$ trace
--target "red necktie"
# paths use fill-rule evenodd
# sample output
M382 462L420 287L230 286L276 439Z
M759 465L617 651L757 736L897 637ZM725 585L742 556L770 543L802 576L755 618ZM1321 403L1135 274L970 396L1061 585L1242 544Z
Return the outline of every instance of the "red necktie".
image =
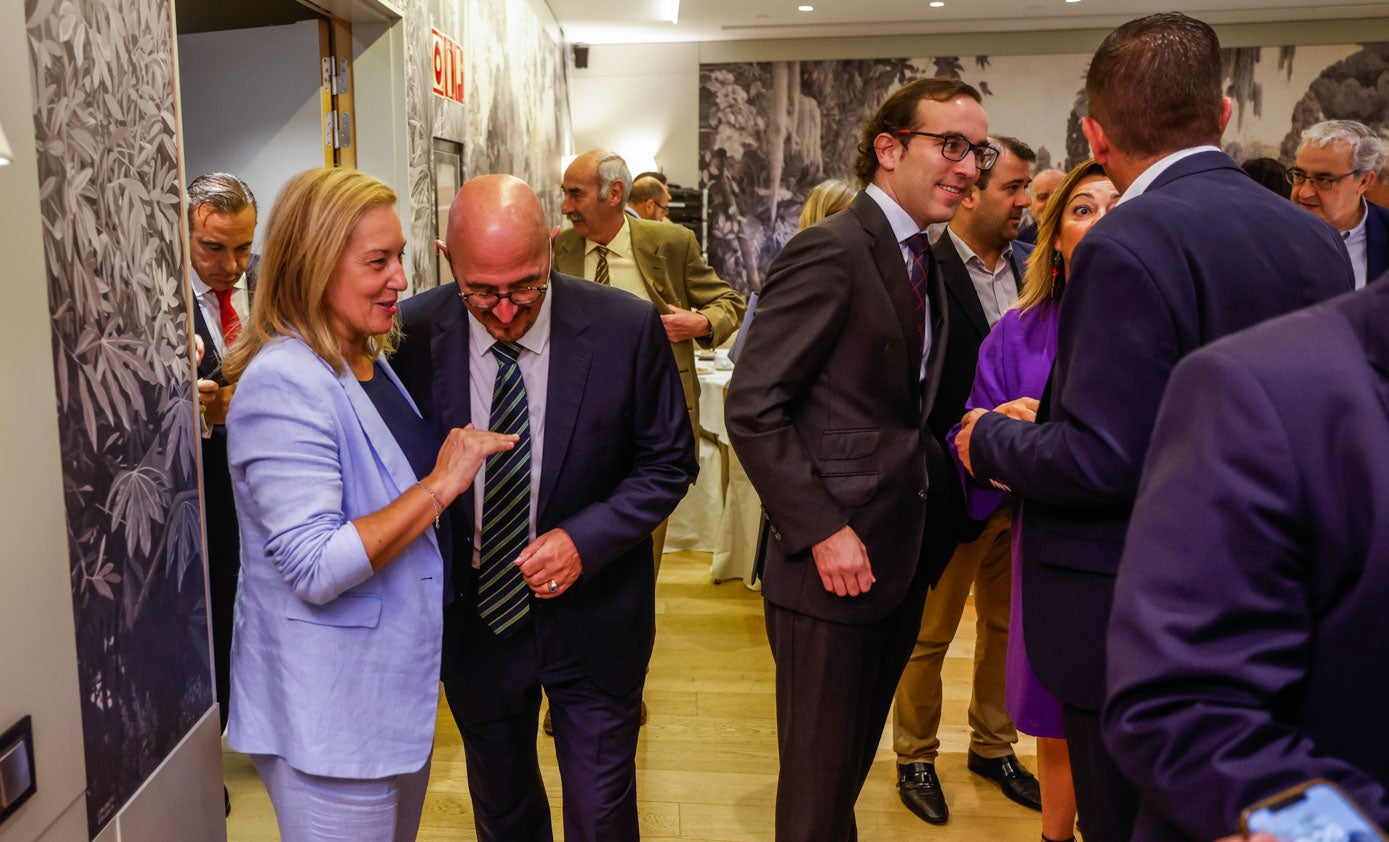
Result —
M237 313L231 303L231 298L235 289L214 290L219 303L222 334L225 345L229 348L236 340L241 330L241 322Z

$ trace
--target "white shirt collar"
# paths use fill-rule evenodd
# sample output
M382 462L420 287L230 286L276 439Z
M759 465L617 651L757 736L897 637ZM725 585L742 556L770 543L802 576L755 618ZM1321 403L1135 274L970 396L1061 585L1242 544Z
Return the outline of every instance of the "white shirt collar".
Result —
M888 194L875 184L870 183L865 189L865 193L873 199L883 211L889 222L898 243L903 245L907 239L921 230L907 212L892 198Z
M543 353L550 337L552 300L556 292L551 274L549 282L549 288L541 303L540 311L535 323L516 341L521 347L537 354ZM474 357L482 357L489 353L491 348L497 342L465 305L469 320L469 349Z
M982 266L983 261L960 236L955 233L952 227L947 227L947 231L962 261L967 264L973 259L978 260ZM1011 261L1012 249L1012 240L1005 244L1000 252L999 266L995 268L994 273L997 274L998 270Z
M631 220L628 215L624 213L622 225L618 231L606 245L609 253L615 254L619 257L628 257L631 253L631 243L630 224ZM585 239L585 252L586 256L601 244L591 240Z
M1221 151L1218 147L1211 145L1204 145L1184 149L1170 154L1153 163L1138 176L1123 193L1116 204L1121 204L1141 195L1171 166L1186 158L1199 153L1212 151L1217 152Z
M195 270L190 272L190 278L193 290L196 296L200 298L211 292L215 292L211 287L204 282ZM237 280L233 286L234 290L245 290L245 277L244 272Z

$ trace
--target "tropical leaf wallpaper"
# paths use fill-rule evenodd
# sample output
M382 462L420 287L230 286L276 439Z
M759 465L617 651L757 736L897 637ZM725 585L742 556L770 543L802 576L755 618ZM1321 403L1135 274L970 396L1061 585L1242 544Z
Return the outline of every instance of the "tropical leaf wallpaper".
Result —
M774 257L794 233L805 197L816 184L828 177L850 177L860 128L888 92L913 79L936 75L960 78L981 90L993 132L1019 137L1038 151L1039 167L1072 165L1090 154L1079 125L1085 109L1084 78L1090 55L940 57L897 59L702 64L700 73L699 156L702 181L709 192L710 262L723 278L745 293L758 290ZM1238 160L1267 156L1291 162L1301 130L1318 121L1335 118L1358 119L1389 135L1389 43L1359 45L1238 48L1223 51L1226 92L1235 102L1235 114L1224 136L1225 149Z
M179 165L176 143L170 6L166 0L26 0L26 17L32 73L41 210L49 287L87 778L88 824L94 837L212 704L203 574L187 307L181 279Z

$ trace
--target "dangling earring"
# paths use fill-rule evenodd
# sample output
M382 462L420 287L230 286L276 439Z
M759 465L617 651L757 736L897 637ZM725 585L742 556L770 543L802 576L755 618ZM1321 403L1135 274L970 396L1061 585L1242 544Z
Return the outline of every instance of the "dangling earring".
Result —
M1064 269L1063 259L1060 252L1053 252L1051 271L1051 277L1048 295L1048 299L1054 299L1058 293L1058 281L1061 277ZM1064 280L1060 280L1060 283L1064 284Z

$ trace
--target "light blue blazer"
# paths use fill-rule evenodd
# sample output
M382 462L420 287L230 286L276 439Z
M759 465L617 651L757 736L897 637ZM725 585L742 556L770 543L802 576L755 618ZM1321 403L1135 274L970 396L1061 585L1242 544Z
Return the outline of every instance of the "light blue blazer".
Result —
M428 530L376 574L351 520L379 511L416 483L416 477L394 437L350 370L340 376L298 338L285 338L264 348L245 370L232 403L227 426L230 469L241 531L242 557L232 645L228 745L241 753L279 755L300 772L341 778L372 779L418 771L430 757L435 727L442 632L442 561L433 529ZM382 359L381 369L399 389L400 383Z

